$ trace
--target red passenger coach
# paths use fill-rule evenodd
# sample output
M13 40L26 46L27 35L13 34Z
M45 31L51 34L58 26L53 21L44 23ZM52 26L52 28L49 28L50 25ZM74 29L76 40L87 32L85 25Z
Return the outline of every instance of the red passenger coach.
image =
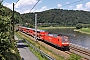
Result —
M27 34L30 35L30 32L31 28L27 28L26 31Z
M21 27L20 25L20 31L24 32L25 33L27 28L25 27Z
M29 33L31 36L34 36L35 32L32 28Z
M37 30L37 37L42 40L44 40L44 36L48 34L49 33L44 30Z
M33 36L34 34L34 30L31 28L27 28L26 31L27 34Z
M19 27L19 31L23 31L23 29L20 25Z

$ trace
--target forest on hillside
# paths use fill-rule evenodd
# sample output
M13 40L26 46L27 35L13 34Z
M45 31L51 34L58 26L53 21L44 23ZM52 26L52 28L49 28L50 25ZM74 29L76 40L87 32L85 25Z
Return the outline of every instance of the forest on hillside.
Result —
M47 10L42 12L38 12L32 13L21 14L22 22L25 26L25 23L29 23L31 27L31 25L34 25L35 19L35 14L37 14L37 22L39 26L76 26L76 24L90 24L90 12L89 11L75 10L70 10L56 9L50 9L52 10Z

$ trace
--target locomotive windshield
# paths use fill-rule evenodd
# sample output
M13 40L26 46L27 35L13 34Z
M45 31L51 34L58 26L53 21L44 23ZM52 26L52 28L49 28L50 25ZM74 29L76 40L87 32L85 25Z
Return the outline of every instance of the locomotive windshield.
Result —
M62 38L62 42L68 42L69 40L67 36L63 36Z

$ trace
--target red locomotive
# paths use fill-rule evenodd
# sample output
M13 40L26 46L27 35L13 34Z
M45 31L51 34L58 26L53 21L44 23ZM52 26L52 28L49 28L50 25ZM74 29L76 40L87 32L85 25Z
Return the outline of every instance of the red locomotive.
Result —
M43 30L37 30L37 32L35 32L35 29L24 27L20 26L19 29L21 31L32 36L33 37L34 37L36 33L38 39L43 40L58 47L62 49L63 50L64 49L65 50L69 50L69 40L67 36L62 36L55 34L50 34L47 32Z

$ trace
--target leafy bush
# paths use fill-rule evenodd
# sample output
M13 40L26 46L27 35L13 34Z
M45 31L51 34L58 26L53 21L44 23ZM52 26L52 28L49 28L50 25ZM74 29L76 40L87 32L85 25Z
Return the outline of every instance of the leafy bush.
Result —
M76 25L76 29L81 29L82 27L82 23L81 25L80 23Z
M17 51L15 46L14 41L11 37L12 36L11 32L12 34L11 27L12 27L10 23L12 15L12 11L6 7L1 4L0 5L0 60L10 60L10 58L8 58L12 55L11 54L7 55L6 53L7 53L11 52L9 53L15 54L17 56L16 54L19 54L15 51ZM14 57L14 55L13 56L16 60L20 60L21 59L17 59L16 57ZM0 1L1 1L2 0L0 0ZM18 57L19 57L19 56L18 55Z

